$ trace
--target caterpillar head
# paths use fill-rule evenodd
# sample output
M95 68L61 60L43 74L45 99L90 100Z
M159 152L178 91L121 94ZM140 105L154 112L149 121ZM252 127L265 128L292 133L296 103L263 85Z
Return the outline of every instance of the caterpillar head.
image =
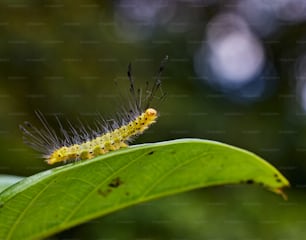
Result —
M157 118L158 113L157 112L156 110L152 108L148 108L147 110L146 108L145 115L146 117L150 119L154 119Z

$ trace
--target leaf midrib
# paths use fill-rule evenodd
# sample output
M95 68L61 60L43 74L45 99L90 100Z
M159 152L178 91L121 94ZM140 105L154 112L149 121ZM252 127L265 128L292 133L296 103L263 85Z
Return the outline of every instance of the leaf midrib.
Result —
M19 225L20 221L36 200L49 186L52 182L51 180L49 183L47 183L45 187L39 191L39 193L33 198L29 201L25 209L20 214L17 218L16 220L13 224L7 235L7 239L11 239L12 236L15 231L16 227ZM56 176L55 180L57 178Z
M81 207L91 195L92 193L96 191L107 182L113 178L114 176L122 171L127 168L134 163L136 163L139 159L140 158L147 154L147 152L144 153L136 158L132 160L127 164L121 167L116 171L112 173L112 174L99 184L92 190L88 193L87 194L85 198L82 198L81 202L79 203L77 207L72 210L71 212L63 222L62 225L65 225L69 220Z

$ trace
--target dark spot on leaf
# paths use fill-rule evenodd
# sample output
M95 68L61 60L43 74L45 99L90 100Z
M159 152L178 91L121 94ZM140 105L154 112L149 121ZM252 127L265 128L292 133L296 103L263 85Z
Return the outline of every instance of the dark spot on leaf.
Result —
M118 176L117 178L113 179L108 185L109 187L116 188L120 186L120 184L121 186L123 182L122 181Z
M274 174L274 177L278 178L278 174Z
M281 179L277 178L276 181L280 183L281 181Z
M250 179L245 182L248 184L254 184L254 180Z
M101 189L97 189L99 190L97 191L99 195L104 196L102 197L106 197L109 193L111 193L112 190L110 189L105 190L105 191Z
M151 155L155 152L153 151L152 151L147 154L150 155Z
M125 195L128 196L131 194L128 192L126 192Z
M97 191L99 195L101 195L105 196L104 190L103 192L101 189L97 189L99 190Z

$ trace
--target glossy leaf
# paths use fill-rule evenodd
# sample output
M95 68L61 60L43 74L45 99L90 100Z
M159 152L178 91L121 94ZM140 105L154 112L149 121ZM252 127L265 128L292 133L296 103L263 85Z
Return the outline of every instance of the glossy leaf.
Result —
M18 182L23 179L22 177L9 175L4 175L0 174L0 193L6 189L8 187Z
M256 183L276 193L282 193L281 189L290 185L284 176L271 165L257 156L247 151L217 142L194 139L181 139L172 141L134 146L104 155L91 160L78 162L55 168L35 175L25 179L12 186L0 194L0 239L33 239L46 237L73 226L138 203L198 188L227 184Z

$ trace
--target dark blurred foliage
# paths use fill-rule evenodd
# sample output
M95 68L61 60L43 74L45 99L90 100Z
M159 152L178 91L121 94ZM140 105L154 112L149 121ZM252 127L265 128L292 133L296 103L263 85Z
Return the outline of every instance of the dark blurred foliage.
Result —
M64 118L72 119L81 116L89 121L98 112L107 117L115 113L118 94L127 90L127 63L132 62L134 76L140 85L147 80L153 80L161 60L169 54L169 62L163 75L163 90L168 93L167 99L160 107L160 119L150 131L137 139L136 143L151 142L187 137L203 138L225 142L254 152L275 165L292 182L292 189L288 191L290 201L286 202L268 192L250 187L232 187L200 190L134 207L67 231L55 238L98 239L132 239L137 238L158 239L301 239L305 234L305 220L306 152L306 2L302 0L284 0L276 1L254 0L220 1L214 0L148 1L135 0L107 1L43 1L1 0L0 6L0 121L1 173L28 176L48 168L37 154L22 143L18 125L26 120L39 124L33 112L39 108L54 123L53 113L61 113Z

